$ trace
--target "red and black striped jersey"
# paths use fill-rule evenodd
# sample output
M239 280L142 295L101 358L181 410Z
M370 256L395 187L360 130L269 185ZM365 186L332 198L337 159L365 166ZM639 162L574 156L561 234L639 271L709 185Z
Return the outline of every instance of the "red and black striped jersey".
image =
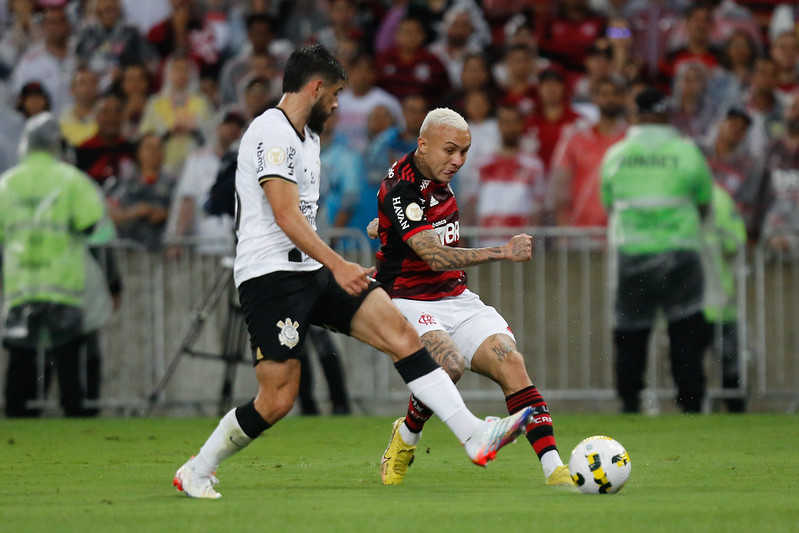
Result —
M415 234L427 230L434 230L444 245L454 247L459 246L459 213L455 198L449 185L435 182L425 178L415 166L412 152L395 162L383 180L378 195L379 231L381 247L377 254L377 279L392 297L420 300L435 300L460 294L466 289L467 279L464 270L434 272L413 250L406 241Z

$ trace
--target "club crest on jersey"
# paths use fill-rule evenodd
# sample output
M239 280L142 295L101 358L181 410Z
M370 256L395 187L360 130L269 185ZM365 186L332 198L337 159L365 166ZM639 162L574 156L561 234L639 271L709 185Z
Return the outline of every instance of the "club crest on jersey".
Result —
M421 220L423 215L423 212L420 206L416 203L412 203L407 206L405 211L407 218L413 221L417 222Z
M286 154L283 148L277 146L270 148L267 152L266 157L268 162L272 165L277 166L283 164L286 158Z
M432 325L437 324L437 320L432 315L425 313L423 313L420 317L418 321L420 324L427 325Z
M282 328L278 336L281 345L284 345L290 348L295 347L299 341L299 334L297 328L299 327L299 323L287 317L285 321L277 321L277 327Z

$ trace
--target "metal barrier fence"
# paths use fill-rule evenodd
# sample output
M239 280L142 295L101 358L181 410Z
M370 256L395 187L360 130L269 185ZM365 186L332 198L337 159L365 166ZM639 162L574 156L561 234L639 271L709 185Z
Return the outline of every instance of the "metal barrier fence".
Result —
M180 246L165 253L149 253L133 243L120 241L113 245L125 287L120 306L102 331L103 377L100 405L105 414L139 415L155 405L154 413L171 415L206 414L218 410L225 371L235 372L237 364L226 365L222 357L227 330L241 326L230 317L237 313L231 270L220 267L221 257L194 253L191 240L172 243ZM492 263L468 270L470 288L503 314L513 330L533 381L558 411L581 410L615 411L612 333L612 295L608 281L611 265L605 250L603 229L527 228L536 241L533 259L526 263ZM772 253L759 246L741 255L738 268L740 323L744 383L740 391L721 390L719 363L709 356L706 360L709 380L707 410L712 409L719 398L731 395L747 395L754 410L797 410L799 400L799 255ZM335 335L355 413L399 413L407 400L407 390L386 356L346 336ZM673 388L665 351L665 334L661 326L652 337L644 404L649 412L672 409ZM499 387L488 379L466 372L458 387L471 407L500 412L505 404ZM338 230L331 234L338 252L364 265L373 264L374 244L358 231ZM257 391L248 353L243 353L232 391L233 402L243 402ZM508 232L461 228L461 240L467 247ZM224 297L206 313L199 313L219 275L227 277ZM324 409L326 388L319 367L312 356L318 399ZM180 350L191 327L198 329L193 349L203 357ZM39 403L58 413L54 390ZM160 383L164 387L156 397L150 396ZM175 373L166 372L174 363Z

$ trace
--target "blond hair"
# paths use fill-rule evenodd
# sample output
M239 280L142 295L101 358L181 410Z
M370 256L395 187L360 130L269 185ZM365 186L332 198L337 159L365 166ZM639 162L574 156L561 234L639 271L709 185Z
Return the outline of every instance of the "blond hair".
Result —
M469 127L465 119L458 113L448 108L436 108L427 114L420 128L420 135L423 136L428 129L435 126L449 126L462 131L468 131Z

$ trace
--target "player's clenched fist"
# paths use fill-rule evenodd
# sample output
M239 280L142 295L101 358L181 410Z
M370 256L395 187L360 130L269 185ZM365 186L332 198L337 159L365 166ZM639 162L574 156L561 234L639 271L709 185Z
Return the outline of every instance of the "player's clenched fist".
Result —
M532 254L532 236L523 233L513 236L505 246L508 253L508 259L517 262L529 260Z

